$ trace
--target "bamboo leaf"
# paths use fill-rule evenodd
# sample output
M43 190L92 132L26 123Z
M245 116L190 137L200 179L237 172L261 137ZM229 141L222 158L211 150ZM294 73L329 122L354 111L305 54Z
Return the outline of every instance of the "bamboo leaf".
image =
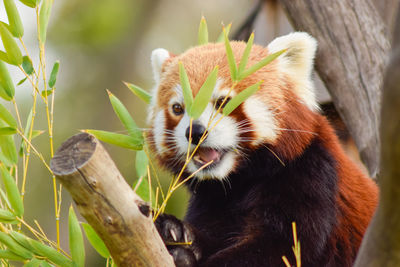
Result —
M32 252L31 252L19 244L13 239L10 236L3 232L0 232L0 242L2 243L12 252L25 259L31 259L33 256Z
M14 261L25 261L26 259L18 255L7 249L5 250L0 250L0 258L2 259L6 259Z
M34 70L33 65L31 59L27 56L23 56L23 59L22 66L25 72L29 75L31 75L32 74Z
M3 44L6 51L9 62L10 63L14 65L21 65L23 60L21 52L11 33L4 24L5 23L0 23L0 33Z
M0 135L0 146L2 153L7 159L7 160L13 164L17 164L18 160L18 157L14 141L14 136L12 135ZM7 126L1 119L0 122L0 127L5 127Z
M50 90L43 90L41 93L42 96L45 97L50 95L54 92L54 88Z
M0 127L0 135L12 135L17 133L16 128L10 127Z
M32 239L27 239L27 240L32 248L34 253L37 255L45 257L51 261L53 263L61 267L74 267L75 265L74 263L65 256L53 248L52 248L37 241Z
M0 210L0 222L5 223L18 223L18 221L16 221L16 219L15 215L11 212L7 210L1 209Z
M0 61L0 97L1 97L7 101L9 101L13 99L15 92L14 86L11 78L7 68L4 62Z
M0 119L4 120L8 125L14 128L18 127L17 126L17 123L12 114L1 104L0 105Z
M40 3L40 0L19 0L20 2L29 7L34 8Z
M147 175L147 168L149 161L147 155L144 150L139 150L141 151L137 151L136 154L135 166L137 177L139 177L139 178Z
M116 114L124 126L127 130L129 135L138 140L143 140L143 136L141 131L137 126L133 119L126 108L119 99L115 96L109 91L107 90L112 106Z
M50 264L46 261L42 261L41 263L41 267L53 267L55 266Z
M239 64L238 71L238 75L240 78L240 75L244 70L247 64L248 60L251 50L254 40L254 31L250 36L247 43L246 47L244 51L241 59Z
M4 4L9 22L10 26L10 30L14 37L18 38L23 36L24 32L24 28L23 27L22 22L15 4L14 0L4 0Z
M235 59L229 39L225 28L223 28L224 38L225 48L228 62L231 76L232 82L235 82L237 79L237 67Z
M69 243L71 255L73 261L77 266L78 267L84 267L85 265L85 250L84 245L83 238L80 226L76 216L73 208L71 204L69 211Z
M38 27L39 37L39 41L42 45L45 43L46 39L46 35L48 23L50 15L53 2L53 0L43 0L43 2L40 9L39 16L39 23Z
M48 83L49 87L52 88L55 86L56 82L59 69L59 64L60 66L58 59L54 64L52 69L50 77Z
M112 144L117 146L134 150L139 150L143 149L143 139L139 140L133 137L121 134L119 134L111 132L98 130L86 130L84 131L93 135L100 140L107 143Z
M24 212L24 208L20 193L18 188L13 177L11 175L8 170L3 163L0 166L0 171L2 175L3 181L11 207L14 211L15 216L22 216Z
M193 102L189 115L194 119L195 119L199 118L208 104L209 102L215 87L218 75L218 66L216 66L208 76L206 80L201 87L198 92Z
M224 42L224 31L222 31L218 37L216 41L216 43L219 43ZM226 33L229 38L229 33L232 25L231 22L226 28Z
M30 238L29 238L23 234L15 231L10 231L9 234L18 244L30 251L34 250L33 249L33 248L29 241Z
M247 69L242 72L239 77L239 81L249 76L255 72L268 64L274 60L282 54L282 53L286 52L286 49L284 49L269 55L260 61L251 66Z
M38 259L39 258L32 258L30 261L23 265L25 266L22 267L39 267L40 265L43 261Z
M123 82L132 92L146 103L149 104L151 100L151 95L147 92L141 88L133 84L125 82Z
M18 86L24 83L27 79L27 77L26 77L22 79L17 83Z
M104 258L108 258L110 257L110 253L109 251L102 240L97 234L94 230L90 225L86 223L82 223L82 226L85 232L85 234L90 243L95 250Z
M192 91L188 77L186 71L182 62L179 62L179 69L180 83L181 83L184 100L186 111L189 112L192 106L193 102L193 98Z
M4 51L0 51L0 61L3 61L9 64L12 64L8 57L8 56Z
M203 45L208 44L208 30L206 21L204 17L202 17L200 23L198 33L198 45Z
M249 97L259 90L260 86L263 81L261 81L257 83L250 86L231 99L230 101L226 103L225 107L223 109L223 115L227 116Z
M148 180L147 175L146 175L139 178L134 182L132 187L135 193L139 196L146 202L150 202L151 199L153 205L154 207L155 202L155 194L152 190L150 191L149 181Z

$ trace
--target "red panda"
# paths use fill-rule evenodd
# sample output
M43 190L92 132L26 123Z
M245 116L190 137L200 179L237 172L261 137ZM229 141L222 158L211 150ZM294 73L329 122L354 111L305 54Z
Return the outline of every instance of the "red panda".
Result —
M212 160L212 164L201 170L187 183L191 198L185 220L181 221L170 215L160 215L155 223L177 266L285 266L281 256L286 256L291 263L295 263L292 249L293 241L291 224L296 221L298 238L301 245L301 266L352 266L364 233L377 205L379 188L344 153L330 124L320 113L316 100L312 78L313 62L317 46L315 39L306 33L296 32L275 39L265 48L257 45L253 46L247 65L253 65L269 54L286 49L284 53L274 61L238 83L230 95L232 97L256 82L264 81L258 91L235 109L229 116L215 115L222 120L210 132L184 171L187 176ZM223 102L232 84L225 48L222 42L193 47L180 55L173 55L163 49L153 50L152 61L156 85L152 93L148 120L151 127L148 136L148 143L161 164L176 175L184 165L188 146L190 117L185 109L180 81L178 63L182 62L187 72L194 97L214 66L219 65L218 79L209 104L201 116L192 123L192 149L206 129L209 118ZM230 42L236 59L240 59L246 45L242 42ZM192 241L192 245L167 245L171 242L181 242Z

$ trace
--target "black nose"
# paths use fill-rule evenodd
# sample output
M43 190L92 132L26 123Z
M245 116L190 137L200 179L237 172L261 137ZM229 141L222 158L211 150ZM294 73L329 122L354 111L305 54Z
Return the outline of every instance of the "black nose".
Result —
M192 134L191 132L192 139L191 143L194 144L198 144L206 129L205 128L205 127L200 124L196 123L193 123L192 126ZM190 126L189 126L186 131L185 135L188 141L189 141L190 130Z

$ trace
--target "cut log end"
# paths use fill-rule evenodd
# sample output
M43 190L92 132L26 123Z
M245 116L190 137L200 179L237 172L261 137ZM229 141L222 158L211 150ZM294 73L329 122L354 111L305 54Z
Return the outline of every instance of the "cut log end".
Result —
M70 174L74 172L79 168L86 164L93 154L96 149L97 144L97 140L91 135L87 133L80 133L72 137L65 141L57 151L55 155L52 159L50 163L50 167L55 175L66 175Z

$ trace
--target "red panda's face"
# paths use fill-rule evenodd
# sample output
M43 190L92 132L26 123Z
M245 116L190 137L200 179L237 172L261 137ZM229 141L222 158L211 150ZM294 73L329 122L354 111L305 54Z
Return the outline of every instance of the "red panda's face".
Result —
M188 151L192 152L206 130L207 135L186 167L187 172L195 173L197 178L206 178L223 179L235 170L251 151L259 147L268 145L280 152L285 141L286 128L297 127L296 131L306 130L302 123L293 122L293 115L304 121L302 117L312 113L316 108L313 87L310 77L316 44L312 37L304 33L297 33L275 39L267 48L254 45L247 66L254 64L272 52L287 48L289 51L276 60L240 82L230 91L232 85L224 44L210 44L193 48L178 56L173 56L163 49L157 49L153 52L152 60L156 85L154 90L148 118L151 128L148 138L150 146L161 163L174 172L179 172L184 165ZM194 97L209 74L215 66L219 66L218 78L211 98L205 110L199 118L193 121L190 129L190 118L186 109L179 77L178 62L182 62L188 75ZM260 80L264 81L259 91L244 102L227 117L216 111L223 103L223 98L229 99ZM238 42L231 42L236 60L240 59L246 43ZM190 131L192 139L191 146L188 150ZM197 170L211 161L210 165L199 171ZM302 142L298 137L294 142ZM295 114L300 112L306 114Z

